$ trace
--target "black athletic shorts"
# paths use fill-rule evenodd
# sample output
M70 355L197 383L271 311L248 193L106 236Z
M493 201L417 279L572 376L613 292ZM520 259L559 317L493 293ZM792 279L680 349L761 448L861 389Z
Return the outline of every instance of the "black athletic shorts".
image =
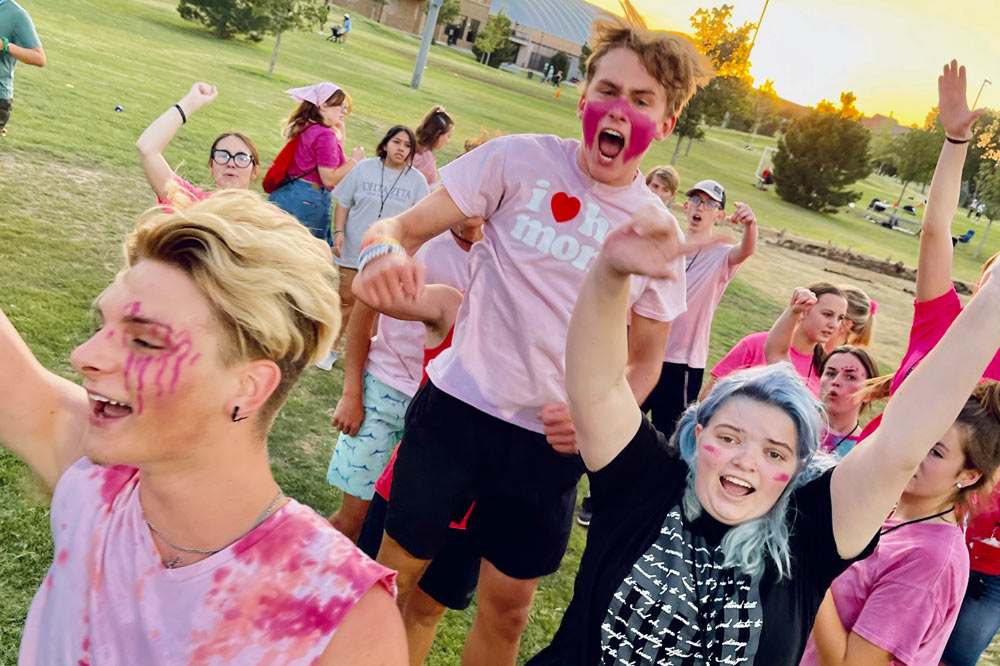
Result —
M385 531L415 558L432 559L443 549L448 539L450 521L461 520L472 501L477 502L467 526L481 555L501 572L516 579L530 579L556 572L567 547L575 504L577 483L584 470L580 456L558 453L548 444L544 436L493 417L443 392L428 381L418 392L407 409L403 438L396 460Z
M451 529L445 546L432 561L418 583L419 588L438 603L450 609L463 610L470 605L477 587L481 561L481 557L468 530ZM382 496L375 493L365 517L358 542L359 548L374 559L381 545L388 503Z
M6 125L9 119L11 113L12 103L12 99L0 99L0 129L3 129Z

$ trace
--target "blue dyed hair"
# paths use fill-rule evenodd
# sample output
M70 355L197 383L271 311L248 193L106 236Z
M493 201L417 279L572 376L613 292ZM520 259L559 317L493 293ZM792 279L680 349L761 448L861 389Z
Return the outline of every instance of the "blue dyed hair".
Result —
M719 409L731 399L741 397L780 408L796 426L798 466L779 498L767 514L728 529L722 543L726 566L737 567L747 574L756 575L763 571L766 558L771 558L781 579L790 575L791 558L788 546L789 530L788 517L790 496L793 491L814 479L834 464L833 458L819 451L819 441L825 418L821 403L811 394L789 362L736 372L719 381L704 401L689 407L682 416L672 439L689 468L682 507L688 520L696 519L704 510L694 488L697 453L695 427L699 424L705 427Z

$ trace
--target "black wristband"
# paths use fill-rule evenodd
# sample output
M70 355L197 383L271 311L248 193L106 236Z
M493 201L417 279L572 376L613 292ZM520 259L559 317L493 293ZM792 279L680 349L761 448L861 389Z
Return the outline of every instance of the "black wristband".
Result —
M953 144L964 144L969 143L972 139L956 139L949 136L945 135L947 141Z
M182 108L179 104L174 104L174 108L176 108L181 117L182 121L182 124L186 124L187 120L186 114Z

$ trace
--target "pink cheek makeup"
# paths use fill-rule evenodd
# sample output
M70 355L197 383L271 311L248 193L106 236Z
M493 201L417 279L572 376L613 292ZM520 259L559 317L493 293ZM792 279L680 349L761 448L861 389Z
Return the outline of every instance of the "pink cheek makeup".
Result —
M627 118L631 126L630 136L624 151L623 161L627 161L645 152L651 144L655 135L656 123L645 115L636 110L624 98L620 97L614 100L587 101L584 108L583 123L585 144L588 148L592 147L597 138L599 121L611 111L616 111Z
M791 477L787 474L783 473L779 473L773 477L773 480L777 482L787 482Z
M706 444L702 447L706 452L710 453L713 455L718 455L718 449L711 445Z

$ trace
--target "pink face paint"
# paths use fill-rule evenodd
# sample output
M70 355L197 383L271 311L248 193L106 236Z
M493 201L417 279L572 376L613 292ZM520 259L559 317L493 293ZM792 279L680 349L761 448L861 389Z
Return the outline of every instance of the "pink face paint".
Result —
M614 112L627 119L630 125L629 135L624 148L623 161L627 162L633 158L643 154L650 146L655 136L657 124L647 116L633 108L625 98L621 97L610 100L586 100L583 115L583 127L585 144L589 150L597 139L600 122L609 113Z
M106 337L109 340L113 338L116 332L112 329L110 329Z
M790 477L788 474L783 473L779 473L773 477L773 480L779 482L787 482Z
M714 455L718 455L718 451L715 447L711 445L705 444L703 447L704 450Z

